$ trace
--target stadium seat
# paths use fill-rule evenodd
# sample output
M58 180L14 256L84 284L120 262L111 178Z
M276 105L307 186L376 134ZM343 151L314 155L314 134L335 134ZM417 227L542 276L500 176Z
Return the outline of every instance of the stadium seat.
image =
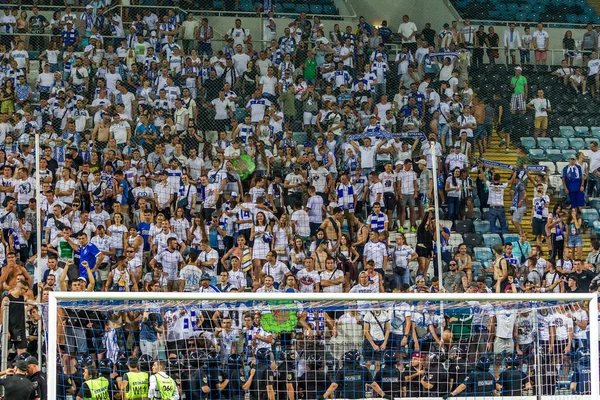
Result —
M573 127L569 126L560 126L559 128L560 136L566 138L570 138L574 136L575 134Z
M528 151L529 150L536 147L535 139L531 137L521 137L520 139L521 145L525 147Z
M283 3L282 6L284 12L293 13L295 10L295 5L292 3Z
M252 3L250 2L240 2L239 7L240 11L245 12L251 12L255 11L255 9Z
M476 203L480 204L479 203L479 199L475 197L474 202L474 206L474 207L478 207L473 209L473 215L475 220L481 219L481 216L482 214L479 208L478 209L479 205L476 205L475 204Z
M330 4L328 4L323 6L323 13L327 15L333 15L337 14L337 9L334 5Z
M590 207L600 212L600 198L589 198L589 201Z
M515 242L519 240L519 235L517 234L506 233L508 234L503 234L503 240L504 244Z
M550 174L552 174L556 173L556 165L551 161L541 161L540 160L539 165L547 167L546 168L546 172Z
M453 248L458 246L463 243L463 236L459 233L452 233L450 236L449 243Z
M569 145L569 140L563 137L557 137L553 139L554 149L564 150L568 149Z
M584 223L587 227L592 227L594 226L594 222L599 220L600 216L599 211L593 208L588 208L581 210L582 219Z
M569 139L569 142L571 149L578 151L582 150L585 146L585 143L583 139L581 138L573 138Z
M556 163L557 169L557 173L560 175L562 175L563 170L569 163L565 161L561 161Z
M550 149L546 150L546 155L547 159L549 162L553 162L562 161L563 158L562 151L558 149Z
M294 132L292 137L295 142L299 144L303 144L307 142L308 138L308 137L307 133L303 132Z
M578 23L579 21L579 16L576 14L568 14L567 13L566 18L567 23L574 24Z
M483 263L487 261L491 261L493 259L493 255L492 252L489 247L475 247L473 250L474 253L474 257L478 262Z
M490 224L488 220L481 220L479 221L474 221L474 229L477 234L481 235L485 234L489 232ZM486 218L485 215L484 218Z
M575 150L565 150L562 152L563 158L565 161L570 159L570 158L575 156L576 152Z
M487 247L492 248L497 245L502 245L502 241L499 235L494 233L490 233L486 234L482 234L484 242Z
M596 126L590 128L592 136L598 139L600 139L600 127Z
M298 13L308 13L309 11L309 5L305 3L299 3L301 4L296 4L295 9L297 14Z
M414 248L416 247L417 243L416 233L406 233L404 234L406 241L407 245L409 245Z
M463 235L464 243L470 248L474 248L479 246L483 244L482 238L480 234L474 233L468 233Z
M475 279L481 275L481 270L483 269L483 265L482 262L476 261L472 261L472 265L471 266L474 280Z
M473 223L471 220L459 220L455 221L455 231L462 234L468 233L472 233L474 232L474 228Z
M539 149L535 148L529 150L529 156L534 160L540 160L544 159L544 151L543 149Z
M449 220L440 220L439 222L442 226L442 227L446 228L450 230L452 228L453 222Z
M592 138L585 138L585 148L589 148L591 146L591 142L595 141L598 145L598 139L594 137L590 137Z
M322 14L323 12L323 6L319 4L311 4L310 7L310 12L313 14Z
M575 134L579 136L587 136L589 132L589 128L586 126L577 126L573 129L575 129Z
M548 149L553 147L553 142L551 138L540 137L539 139L538 137L538 145L537 147L541 149Z

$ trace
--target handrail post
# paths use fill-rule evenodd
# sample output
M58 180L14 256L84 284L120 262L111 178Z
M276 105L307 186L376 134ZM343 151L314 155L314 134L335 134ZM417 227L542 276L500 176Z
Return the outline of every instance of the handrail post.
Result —
M1 348L2 354L2 359L0 365L1 371L6 371L8 362L7 358L8 354L9 330L9 310L10 300L6 296L2 303L3 310L2 323L2 344ZM4 388L2 385L1 392L4 395Z

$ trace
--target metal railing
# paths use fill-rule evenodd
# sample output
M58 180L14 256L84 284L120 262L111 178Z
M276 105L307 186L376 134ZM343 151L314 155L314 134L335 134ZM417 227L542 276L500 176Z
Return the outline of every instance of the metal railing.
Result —
M474 19L470 19L471 25L475 26L479 25L490 26L494 25L499 26L504 26L508 27L512 22L518 27L522 27L527 26L534 27L540 22L545 26L543 27L552 28L577 29L586 29L587 24L576 23L560 22L529 21L503 20L494 20L488 19L484 20Z

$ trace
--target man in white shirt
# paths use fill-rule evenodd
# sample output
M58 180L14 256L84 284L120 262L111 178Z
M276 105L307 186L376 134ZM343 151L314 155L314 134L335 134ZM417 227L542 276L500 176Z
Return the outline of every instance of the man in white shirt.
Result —
M590 197L595 197L600 188L598 186L598 181L600 181L600 150L598 146L598 142L595 140L590 142L590 151L591 149L590 159L587 190Z
M230 29L224 36L226 42L229 38L233 38L234 42L234 46L241 45L243 46L246 43L252 40L252 36L249 30L241 27L242 23L240 19L235 19L235 27Z
M509 55L512 65L516 64L515 51L519 48L521 44L521 40L519 32L514 28L516 27L515 23L510 23L509 29L504 31L504 44L505 52L506 64L509 65Z
M266 256L267 262L263 266L261 273L261 280L264 280L266 276L272 276L274 280L274 287L278 289L283 286L286 277L291 275L289 268L283 263L277 259L277 251L269 251ZM256 287L261 287L260 282L255 282Z
M534 133L534 138L537 142L540 132L542 137L546 137L546 132L548 125L548 113L551 109L550 101L544 97L544 92L542 89L538 89L538 97L532 100L528 103L527 107L535 110Z
M401 35L402 43L406 45L407 49L414 54L417 50L416 35L418 31L415 23L410 21L409 20L409 15L405 15L401 18L403 22L399 25L398 33Z
M545 65L547 58L547 50L549 49L550 41L549 35L547 31L543 30L543 24L538 22L537 27L537 31L532 34L534 47L535 51L535 65Z
M239 43L236 47L236 53L231 57L233 65L238 76L242 76L244 72L246 72L248 63L251 59L247 54L243 52L243 46Z
M600 73L599 75L600 67L600 60L598 57L598 51L593 51L587 64L589 70L587 80L587 89L592 90L592 93L596 93L596 94L600 92ZM586 94L588 90L583 90L582 94ZM582 89L585 89L582 85Z

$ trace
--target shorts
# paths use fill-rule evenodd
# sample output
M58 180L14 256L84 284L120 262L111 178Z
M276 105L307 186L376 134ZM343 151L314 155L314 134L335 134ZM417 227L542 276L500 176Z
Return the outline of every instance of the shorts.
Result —
M17 349L27 349L28 344L27 337L25 330L21 330L17 331L10 331L10 341L11 345L15 347Z
M486 135L486 130L484 126L482 125L478 125L476 129L473 132L473 138L475 141L479 140L483 140Z
M70 354L88 354L87 341L85 331L83 328L66 326L65 330L66 342L66 352Z
M580 191L572 192L572 190L569 194L570 203L572 207L582 207L585 205L584 198L584 193Z
M597 74L593 74L595 75L590 75L586 78L588 87L589 86L594 85L596 84L596 80Z
M404 207L408 206L411 207L415 207L415 201L414 194L403 194L402 198L400 200L400 205Z
M517 208L512 214L512 221L519 223L521 223L522 220L526 213L526 206L524 206Z
M500 338L501 337L496 337L494 341L493 350L494 354L503 354L503 353L508 355L513 353L514 351L514 342L512 338L508 339Z
M100 264L97 270L100 277L101 281L106 281L108 277L110 270L110 266L107 264L104 263Z
M417 244L416 248L416 252L419 258L420 257L430 258L432 253L431 249L429 249L425 247L419 246Z
M568 238L568 247L572 248L573 247L583 247L583 242L581 234L575 234L573 235L569 235Z
M511 98L511 109L514 110L525 110L525 101L524 94L513 94Z
M548 127L548 117L546 116L539 116L541 117L536 117L534 123L534 128L537 129L542 129L546 130Z
M363 357L365 361L380 361L383 351L379 350L374 350L372 345L371 344L368 340L364 340L363 343ZM381 341L373 340L374 343L379 346L384 343Z
M538 61L546 61L547 57L547 51L543 50L536 50L535 53L535 60Z
M386 211L393 211L396 205L395 198L395 194L392 192L385 192L387 193L383 193L384 207Z
M538 235L544 235L545 233L545 226L547 222L547 218L539 219L541 218L532 218L532 234L537 236Z
M228 121L227 119L223 119L219 120L215 119L213 122L213 129L218 132L222 132L227 130L226 129Z
M303 124L304 126L309 125L316 125L316 120L317 116L310 112L304 112L303 115Z

